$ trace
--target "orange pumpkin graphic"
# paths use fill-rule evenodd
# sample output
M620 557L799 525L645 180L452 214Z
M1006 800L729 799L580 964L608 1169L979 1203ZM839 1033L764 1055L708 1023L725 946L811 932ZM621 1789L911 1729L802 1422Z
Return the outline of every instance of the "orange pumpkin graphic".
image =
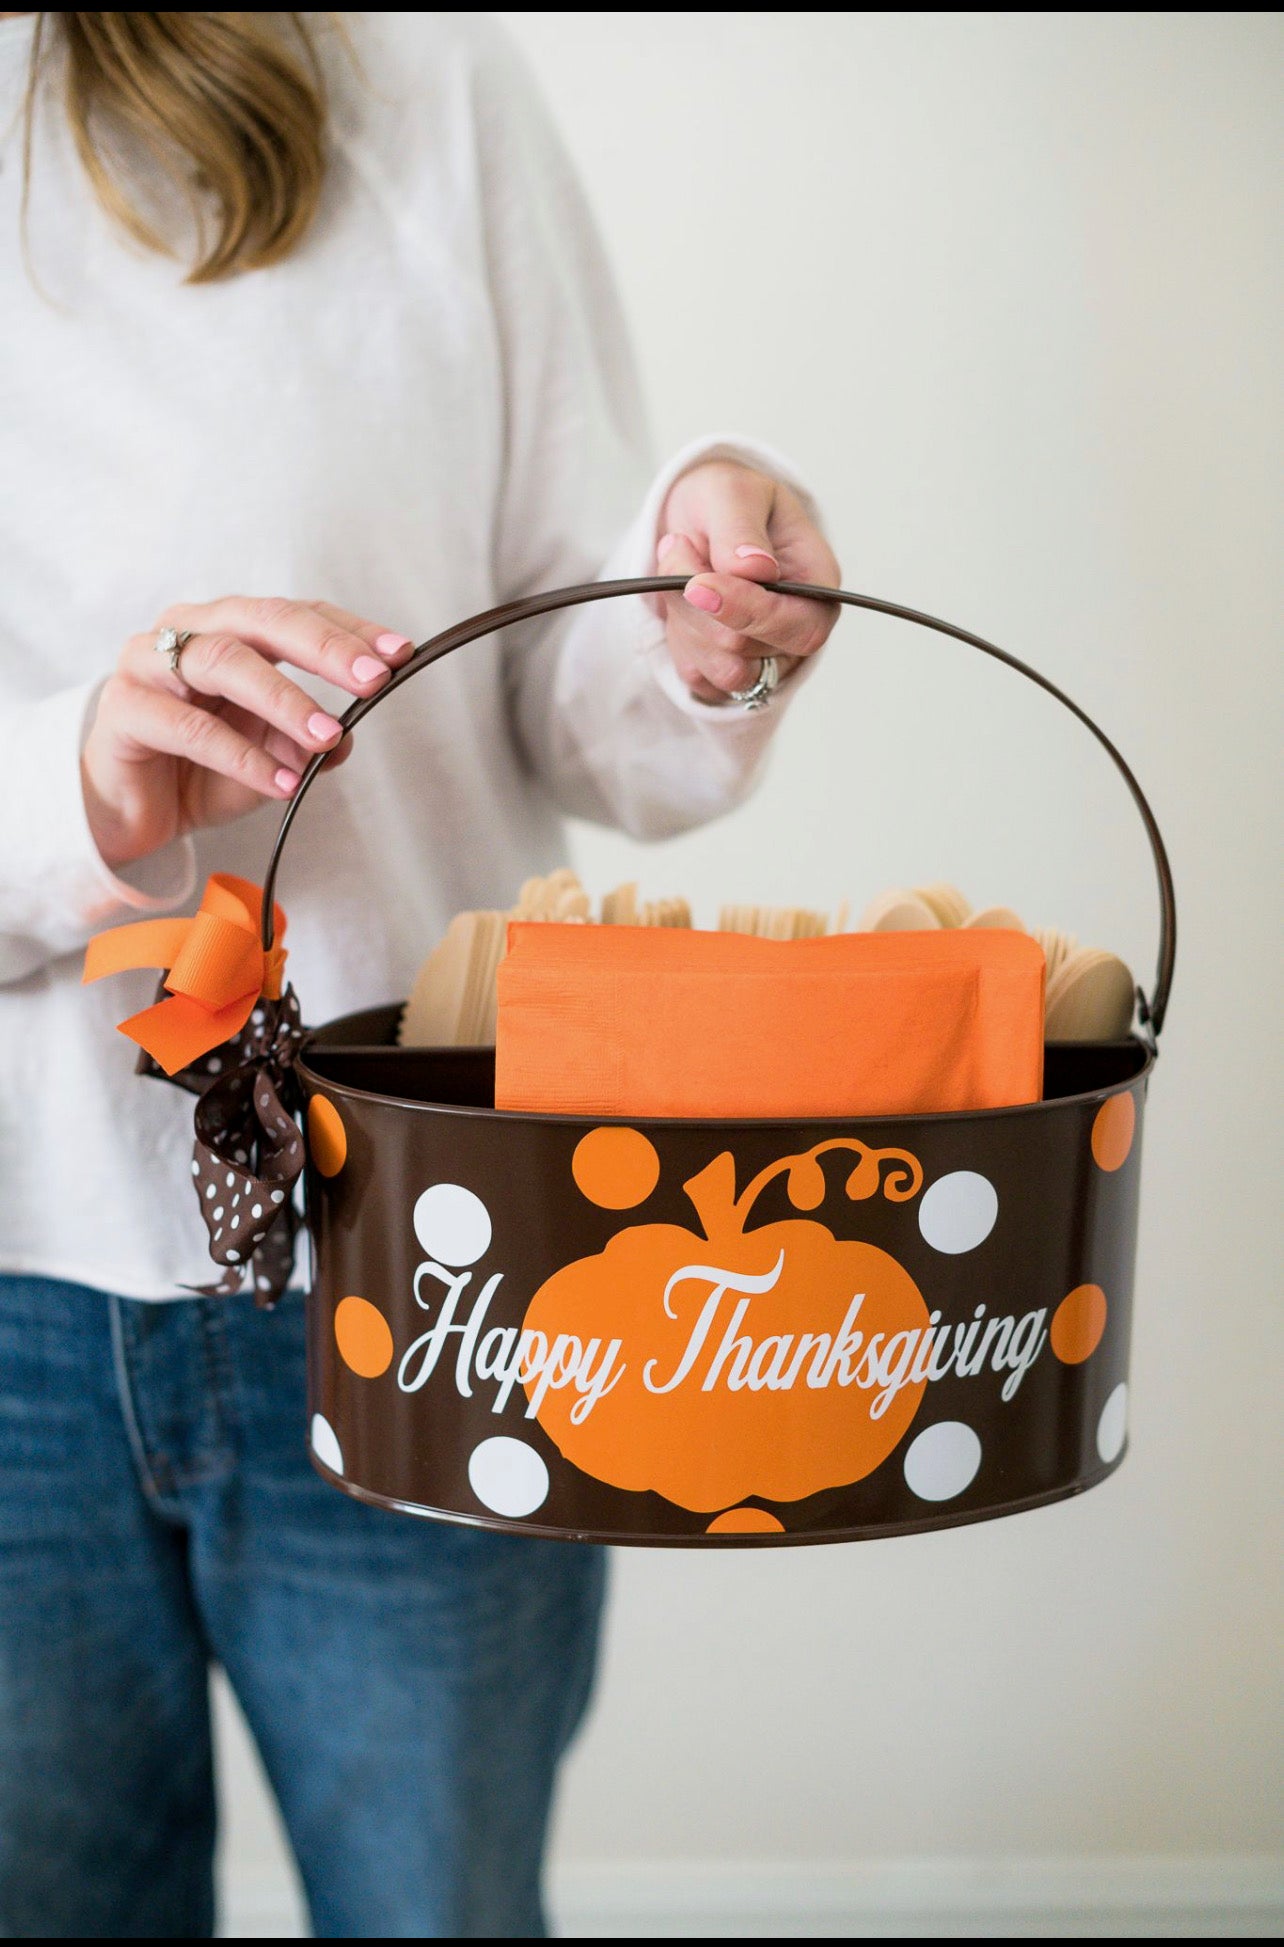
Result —
M787 1193L796 1210L815 1210L827 1194L820 1155L846 1149L859 1158L845 1183L848 1197L906 1201L922 1187L921 1165L905 1150L872 1150L854 1139L835 1138L802 1155L782 1158L759 1173L736 1199L734 1157L725 1152L684 1185L705 1235L671 1224L641 1224L618 1231L601 1253L560 1268L534 1295L524 1321L527 1332L545 1334L550 1369L578 1376L557 1387L535 1381L525 1387L540 1424L567 1460L597 1479L630 1491L651 1490L692 1511L722 1510L750 1496L783 1503L866 1477L893 1451L912 1422L927 1382L911 1373L930 1316L915 1282L893 1256L868 1242L838 1240L821 1223L801 1218L745 1229L753 1204L768 1182L787 1173ZM612 1341L619 1341L613 1365L604 1366Z

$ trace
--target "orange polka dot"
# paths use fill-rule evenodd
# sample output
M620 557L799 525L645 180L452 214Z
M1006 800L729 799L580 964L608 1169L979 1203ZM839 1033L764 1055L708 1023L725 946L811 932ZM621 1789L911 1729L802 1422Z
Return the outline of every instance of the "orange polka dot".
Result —
M339 1174L347 1158L347 1140L345 1128L337 1110L328 1099L320 1095L314 1095L309 1104L307 1118L309 1142L313 1162L323 1176L332 1177Z
M706 1532L711 1534L724 1533L785 1533L784 1524L772 1514L760 1508L747 1506L729 1510L719 1515L707 1525Z
M376 1378L386 1371L392 1360L394 1350L392 1334L387 1321L377 1307L359 1296L347 1296L336 1307L334 1322L335 1337L342 1358L352 1371L362 1377Z
M1104 1333L1108 1308L1104 1291L1096 1284L1084 1284L1071 1291L1056 1308L1050 1325L1050 1342L1055 1356L1065 1364L1081 1364L1095 1351Z
M640 1132L628 1127L604 1126L589 1132L578 1144L571 1163L575 1182L586 1198L604 1208L623 1209L637 1206L653 1192L660 1175L660 1160L652 1142Z
M1133 1095L1125 1093L1111 1097L1101 1106L1094 1120L1091 1136L1092 1155L1102 1171L1112 1172L1120 1168L1129 1155L1134 1137L1136 1116Z

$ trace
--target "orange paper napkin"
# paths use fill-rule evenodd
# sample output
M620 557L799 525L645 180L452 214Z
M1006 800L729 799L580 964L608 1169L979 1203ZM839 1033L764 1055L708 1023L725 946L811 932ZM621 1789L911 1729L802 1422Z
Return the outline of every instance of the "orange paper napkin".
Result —
M784 943L722 932L513 923L498 979L496 1106L508 1110L618 1117L791 1118L894 1115L988 1108L1036 1101L1042 1089L1044 955L1029 935L999 930L844 934Z

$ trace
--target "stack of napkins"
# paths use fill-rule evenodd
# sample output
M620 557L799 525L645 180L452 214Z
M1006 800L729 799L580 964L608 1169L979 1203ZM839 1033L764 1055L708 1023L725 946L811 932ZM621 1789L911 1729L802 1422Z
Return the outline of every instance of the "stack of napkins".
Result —
M611 1117L784 1118L870 1117L985 1109L1038 1101L1042 1090L1045 958L1036 940L1015 931L979 929L862 933L785 940L667 927L513 924L498 975L496 1107L507 1110Z

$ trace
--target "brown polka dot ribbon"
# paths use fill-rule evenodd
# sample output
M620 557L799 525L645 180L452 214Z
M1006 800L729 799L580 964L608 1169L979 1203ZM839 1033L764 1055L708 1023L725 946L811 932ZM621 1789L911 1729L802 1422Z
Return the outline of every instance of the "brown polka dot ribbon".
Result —
M292 987L277 1002L261 1001L237 1036L167 1078L197 1095L192 1173L214 1261L225 1267L222 1277L209 1286L193 1287L205 1295L231 1295L251 1276L257 1304L270 1308L282 1295L292 1271L299 1220L293 1194L304 1165L304 1141L292 1111L299 1097L291 1066L302 1035L299 1005ZM163 1077L164 1071L144 1052L138 1071Z

